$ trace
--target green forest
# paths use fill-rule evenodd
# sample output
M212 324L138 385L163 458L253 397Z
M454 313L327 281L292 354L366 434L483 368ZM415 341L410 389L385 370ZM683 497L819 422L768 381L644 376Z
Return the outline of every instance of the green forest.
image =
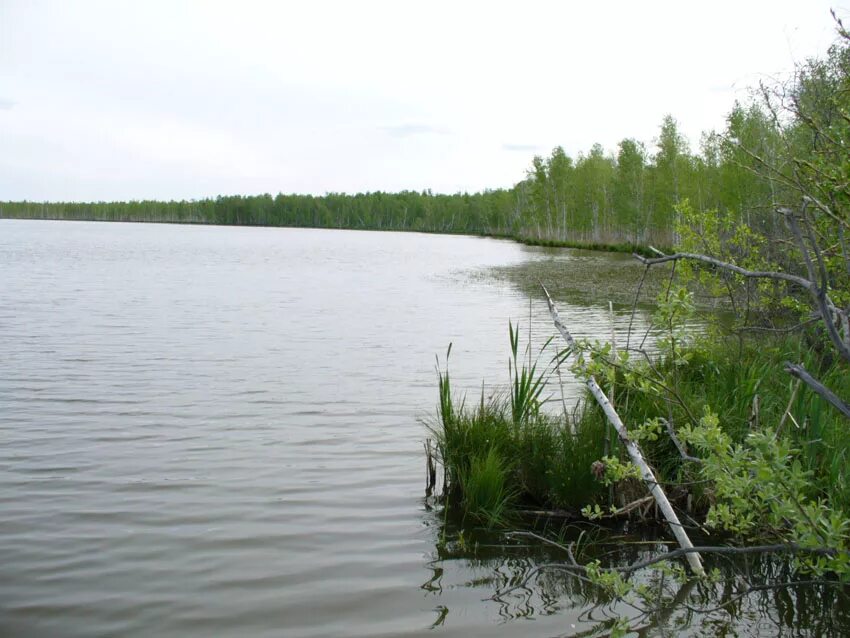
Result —
M308 195L290 194L234 195L194 201L146 201L74 203L0 202L0 217L15 218L190 223L412 231L510 237L524 242L595 246L642 245L672 246L677 203L687 199L696 210L734 211L753 220L769 208L776 195L774 185L758 174L761 160L780 164L784 153L806 154L804 141L785 139L782 126L757 101L736 105L728 117L725 131L704 133L697 152L692 150L672 115L664 116L655 141L647 143L630 138L622 140L615 152L608 152L599 144L573 158L559 146L548 157L534 156L525 177L511 188L500 188L477 193L437 194L429 191L417 192Z

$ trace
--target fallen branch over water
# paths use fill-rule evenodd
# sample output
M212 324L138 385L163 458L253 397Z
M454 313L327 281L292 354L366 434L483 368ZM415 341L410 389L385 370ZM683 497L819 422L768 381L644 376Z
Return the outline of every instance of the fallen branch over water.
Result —
M850 345L844 341L850 340L850 334L840 335L840 329L850 330L850 322L845 311L835 306L827 291L827 287L823 281L819 285L815 280L813 265L809 267L810 279L788 273L776 271L754 271L702 254L680 252L655 258L647 258L633 252L634 257L646 266L651 266L663 263L684 260L700 262L728 272L734 273L749 279L770 279L794 284L806 290L812 298L814 305L818 310L823 321L829 337L838 354L846 361L850 362ZM801 240L801 248L808 263L808 252ZM794 220L793 215L788 215L788 220Z
M639 469L642 479L653 497L681 548L692 571L697 575L703 575L704 571L699 553L693 550L693 545L673 508L638 446L629 436L625 426L605 394L592 375L586 375L585 384L600 406L609 422L613 425L633 464ZM555 326L573 351L577 350L575 340L560 317L548 290L541 284Z
M846 362L850 362L850 317L847 310L836 306L829 294L830 287L823 255L817 243L807 212L808 205L812 202L811 198L805 198L799 214L807 232L808 244L799 223L798 215L789 209L776 210L785 217L803 257L808 278L780 271L756 271L743 268L733 263L723 261L707 255L683 252L667 255L651 247L658 257L649 259L634 252L633 256L648 268L654 265L682 260L699 262L727 272L731 272L748 279L767 279L794 284L806 290L810 295L817 313L836 352ZM786 363L785 370L796 378L806 383L809 387L842 413L845 417L850 418L850 405L813 377L799 364ZM814 253L815 261L810 254L810 248Z

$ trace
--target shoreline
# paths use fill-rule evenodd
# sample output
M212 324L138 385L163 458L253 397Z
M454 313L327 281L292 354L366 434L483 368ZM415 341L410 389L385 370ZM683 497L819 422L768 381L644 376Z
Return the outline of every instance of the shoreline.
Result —
M609 243L602 241L589 242L538 238L518 236L506 233L478 233L444 230L389 228L358 228L341 226L282 225L251 223L220 223L202 220L144 219L103 219L92 217L71 218L55 216L30 216L4 215L0 211L0 220L8 219L14 220L78 222L125 223L229 227L272 228L284 228L318 230L341 230L361 232L383 232L416 233L432 235L461 236L505 240L532 247L572 249L609 253L631 254L635 253L645 256L657 256L645 245L625 242Z

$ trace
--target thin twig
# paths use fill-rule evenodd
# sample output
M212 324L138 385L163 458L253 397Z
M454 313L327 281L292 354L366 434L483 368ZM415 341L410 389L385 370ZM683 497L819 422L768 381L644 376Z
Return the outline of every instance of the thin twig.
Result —
M689 455L684 445L678 437L670 420L662 418L659 419L664 422L664 423L670 437L680 454L683 460L701 464L704 461L700 458Z
M626 345L626 350L628 350L630 346L630 339L640 294L650 267L649 265L646 265L640 279L633 302L627 334Z
M794 386L787 406L775 431L774 438L778 439L786 421L789 416L796 425L796 421L790 413L802 382L802 380L798 378Z

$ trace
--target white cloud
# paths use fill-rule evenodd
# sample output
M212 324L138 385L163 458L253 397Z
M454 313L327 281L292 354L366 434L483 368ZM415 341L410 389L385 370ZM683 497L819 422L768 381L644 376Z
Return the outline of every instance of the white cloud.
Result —
M501 145L503 150L511 152L534 153L538 152L541 148L539 146L531 144L525 144L505 143Z
M828 2L777 1L693 3L435 2L237 2L20 2L0 3L0 120L4 153L0 163L0 198L58 199L181 198L229 193L422 189L452 192L510 185L522 177L533 154L561 145L573 155L598 141L611 150L625 136L651 142L665 113L673 113L694 145L703 129L721 126L732 101L762 77L790 70L793 61L824 51L833 34Z
M444 135L449 134L448 130L421 123L408 123L399 125L383 126L379 128L391 136L404 138L416 135Z

